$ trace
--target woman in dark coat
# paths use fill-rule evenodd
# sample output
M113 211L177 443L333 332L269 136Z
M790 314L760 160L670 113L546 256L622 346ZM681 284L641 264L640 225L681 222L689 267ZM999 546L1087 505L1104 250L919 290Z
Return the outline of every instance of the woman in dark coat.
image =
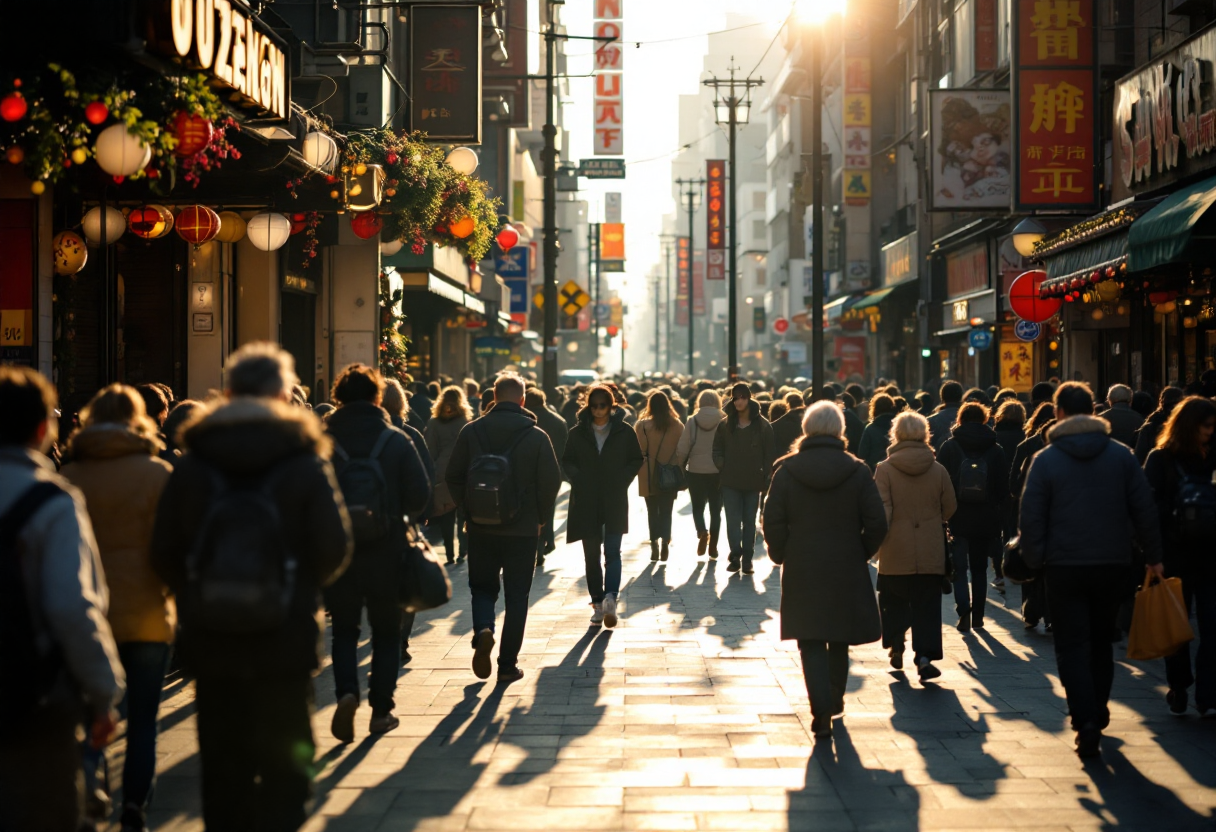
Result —
M870 402L871 420L862 433L858 455L870 468L873 473L878 463L886 458L890 440L889 436L892 422L897 411L894 399L885 393L874 395Z
M583 541L588 590L594 610L591 623L613 627L616 623L616 601L621 579L621 546L623 535L628 532L628 489L643 463L643 456L635 432L626 424L624 408L615 406L612 389L597 383L586 390L575 426L570 430L562 462L563 471L571 486L567 524L567 543Z
M998 407L992 420L992 425L1007 461L1013 459L1018 447L1025 439L1025 430L1026 412L1024 406L1015 398L1006 398ZM1008 494L1002 503L1002 536L1006 542L1017 534L1017 500ZM1003 594L1005 590L1004 578L1001 568L999 555L994 562L994 570L998 578L994 582Z
M1138 461L1143 465L1149 454L1157 445L1157 438L1172 412L1185 395L1182 389L1172 386L1163 388L1159 396L1157 409L1149 414L1140 428L1137 432L1134 452Z
M805 435L797 451L779 459L762 515L763 532L772 561L782 566L781 639L797 639L813 716L812 731L818 739L831 738L831 717L843 713L843 700L848 672L848 646L874 642L882 637L879 612L866 561L877 552L888 530L884 504L868 467L845 450L843 414L834 403L822 401L809 406L803 423Z

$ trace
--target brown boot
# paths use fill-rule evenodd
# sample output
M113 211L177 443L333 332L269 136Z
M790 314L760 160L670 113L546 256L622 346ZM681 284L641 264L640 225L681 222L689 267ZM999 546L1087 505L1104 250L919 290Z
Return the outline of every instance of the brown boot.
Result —
M718 541L718 535L712 532L709 537L708 550L708 555L711 560L717 559L718 555L718 551L717 547Z
M710 536L708 530L707 532L703 532L698 535L698 542L697 553L698 557L705 555L708 545Z

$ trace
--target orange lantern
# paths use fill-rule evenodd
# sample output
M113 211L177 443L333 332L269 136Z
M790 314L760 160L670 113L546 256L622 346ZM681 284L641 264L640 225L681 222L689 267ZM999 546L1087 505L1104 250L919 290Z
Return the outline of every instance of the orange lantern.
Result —
M174 228L174 217L169 209L160 205L146 205L132 210L128 216L127 221L129 230L136 235L146 239L156 239L166 235Z
M379 235L383 224L379 215L374 211L353 213L350 220L353 233L360 238L366 240Z
M179 111L174 117L172 123L172 131L178 143L173 152L180 157L189 157L195 155L207 147L211 141L214 130L212 123L206 118L183 111Z
M200 205L186 206L178 213L175 224L178 235L196 248L215 238L221 228L221 221L216 213L208 207Z
M476 227L476 222L471 216L466 216L461 219L451 224L449 230L452 236L458 239L463 239L469 237L474 231Z
M84 240L77 234L71 231L63 231L56 235L52 242L55 272L59 275L65 276L77 274L86 264L88 255Z

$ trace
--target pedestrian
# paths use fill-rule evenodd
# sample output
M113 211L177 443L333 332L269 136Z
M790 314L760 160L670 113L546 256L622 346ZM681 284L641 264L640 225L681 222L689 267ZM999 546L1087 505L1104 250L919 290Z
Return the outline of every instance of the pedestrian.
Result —
M110 592L108 618L128 684L120 710L127 722L127 744L122 778L123 800L120 821L124 830L144 830L147 810L154 790L157 755L157 716L176 626L176 608L172 596L152 568L150 548L157 504L173 468L158 455L163 448L158 425L145 414L145 397L131 387L114 383L98 392L81 413L82 428L69 439L70 462L61 472L84 496ZM99 749L85 749L85 783L93 784L103 754Z
M1099 755L1101 737L1110 720L1108 702L1114 674L1112 642L1123 585L1137 539L1152 572L1163 575L1160 527L1151 487L1131 452L1109 438L1109 423L1093 414L1093 396L1087 384L1066 381L1056 389L1054 402L1057 422L1049 431L1049 444L1033 458L1022 495L1019 520L1021 555L1030 569L1042 569L1053 620L1053 634L1059 678L1064 688L1078 755L1086 757Z
M170 412L162 427L162 436L166 444L167 450L171 451L173 459L168 461L174 465L181 453L181 449L178 435L182 425L198 416L206 406L201 401L186 399L177 403ZM162 455L162 459L166 458Z
M1129 386L1122 384L1114 384L1109 388L1107 396L1108 408L1102 412L1101 417L1111 425L1111 438L1124 444L1130 449L1134 449L1136 445L1136 433L1144 423L1145 417L1131 408L1133 392Z
M562 476L548 436L536 424L536 416L523 408L525 384L515 373L503 373L493 382L494 405L486 415L465 425L459 434L445 474L449 492L468 522L468 576L473 626L473 671L478 678L488 679L492 670L491 655L495 642L495 605L501 589L505 610L501 645L499 650L497 682L509 684L525 676L517 664L526 628L530 592L539 536L557 498ZM480 497L477 505L469 504L474 484L470 482L470 465L505 456L510 464L505 476L496 481L500 503L507 513L479 518L472 511L482 511Z
M772 427L760 414L759 404L752 400L750 387L745 383L740 382L733 385L726 418L716 431L713 450L713 463L719 469L723 505L726 517L726 533L729 550L728 572L754 573L752 565L756 541L756 519L761 494L767 490L774 461L777 455Z
M83 494L58 473L45 454L57 438L56 391L48 380L30 368L0 364L0 555L0 659L3 663L0 687L0 830L76 832L82 821L81 747L76 735L82 729L91 748L100 750L113 739L118 717L115 707L124 693L124 673L107 616L109 599L104 574Z
M1167 386L1162 389L1159 396L1157 408L1147 417L1136 434L1135 455L1138 461L1143 465L1149 454L1157 445L1157 438L1173 410L1185 395L1182 389L1174 386Z
M133 388L144 403L146 416L156 426L161 442L161 446L157 452L158 456L171 465L175 462L176 454L164 437L164 426L171 409L172 395L170 390L164 385L145 383Z
M1010 469L1011 515L1015 525L1020 511L1020 499L1031 458L1046 445L1046 430L1055 424L1053 403L1048 401L1039 404L1028 421L1025 430L1026 438L1016 449ZM1026 630L1035 629L1042 620L1047 631L1051 630L1050 611L1047 606L1045 587L1043 580L1033 580L1020 585L1021 597L1020 610ZM1054 392L1054 388L1041 382L1049 391Z
M870 400L871 420L866 426L862 435L857 456L865 462L873 472L879 462L885 459L890 437L891 424L897 411L894 399L886 393L878 393Z
M784 400L789 411L777 419L770 419L772 425L776 450L778 455L783 455L790 452L794 443L800 440L802 434L801 425L806 406L803 396L795 391L786 394Z
M444 544L447 564L453 564L467 556L468 546L463 515L458 511L456 501L446 482L449 463L460 433L464 426L475 418L462 387L453 385L444 388L435 404L424 434L426 444L435 461L435 479L433 505L428 523L434 522L438 525Z
M888 530L882 499L868 467L844 450L844 419L836 404L818 401L806 409L803 425L804 437L796 450L778 460L761 521L771 560L781 566L781 639L797 639L813 718L811 728L816 739L831 738L831 717L842 714L848 673L848 646L876 642L882 635L879 612L866 561L878 551Z
M568 438L569 429L565 421L556 411L549 407L545 392L537 387L529 387L525 395L525 407L536 416L538 427L545 432L553 446L556 457L559 461L563 458ZM544 557L556 549L555 530L555 514L556 502L544 520L544 526L538 542L537 565L543 567Z
M685 468L693 518L698 538L697 557L707 554L712 561L717 559L722 510L720 473L714 461L713 454L716 432L725 419L719 394L714 389L704 389L698 395L696 401L697 409L686 423L677 447L677 464ZM709 511L708 524L705 518L706 506Z
M152 555L157 574L178 598L179 623L178 648L184 668L194 676L204 823L207 829L297 829L305 821L313 768L313 675L319 666L319 593L348 567L352 544L350 522L329 459L331 444L320 422L309 410L291 405L295 374L292 356L272 343L251 342L229 356L224 399L182 430L184 453L162 493L153 534Z
M1144 466L1144 473L1152 488L1165 547L1163 561L1166 576L1181 578L1184 604L1189 614L1193 606L1198 627L1198 645L1193 673L1191 661L1191 644L1186 644L1164 661L1169 689L1166 698L1171 712L1178 715L1186 714L1189 688L1194 684L1196 709L1204 716L1216 716L1216 563L1211 556L1216 542L1216 518L1208 514L1203 523L1188 522L1188 504L1205 504L1210 512L1216 498L1213 482L1216 461L1211 442L1216 423L1216 406L1209 399L1193 396L1183 399L1173 410Z
M860 444L865 430L865 421L858 415L856 401L852 395L847 391L840 394L839 399L845 417L847 450L857 456L860 452Z
M978 401L967 401L957 410L957 421L948 440L941 447L936 457L950 475L958 503L957 510L949 522L953 543L955 605L958 618L957 629L961 632L983 628L987 591L987 571L989 559L999 557L1001 533L1001 508L1008 496L1008 464L995 432L987 423L990 415L989 408Z
M428 384L418 381L414 386L413 392L408 401L409 410L408 421L420 432L425 430L426 424L429 420L434 406L434 401L428 394Z
M1015 398L1006 398L998 407L992 419L992 426L1007 461L1015 457L1018 447L1025 439L1025 429L1026 415L1024 406ZM1001 526L1003 539L1007 541L1016 535L1017 517L1016 496L1011 493L1001 504ZM994 563L994 570L997 576L996 582L1003 592L1005 584L999 556Z
M333 443L336 475L350 517L355 544L351 567L325 590L325 601L332 620L332 659L337 705L330 725L333 736L345 744L354 740L354 720L360 701L358 645L365 608L372 635L368 700L372 710L368 731L373 734L387 733L400 723L392 711L401 651L402 624L397 582L409 517L419 516L431 500L431 484L415 445L404 433L392 426L387 412L380 407L385 382L377 369L354 363L340 371L332 387L331 398L339 407L326 421L326 431Z
M957 420L957 414L963 398L963 387L956 381L946 381L941 386L939 392L939 399L941 403L934 414L928 417L931 431L931 445L936 453L941 447L951 436L951 430Z
M638 476L639 493L646 503L652 561L667 561L672 531L672 511L678 490L665 490L659 487L657 470L659 465L675 466L684 427L678 418L667 394L662 389L654 389L646 399L645 408L634 429L644 457Z
M911 628L915 667L921 681L939 677L942 671L931 663L942 659L941 620L941 584L948 571L944 527L957 508L955 493L948 471L936 461L929 441L930 433L927 418L916 412L903 412L893 420L887 459L878 464L874 478L883 502L889 531L878 553L878 596L882 616L883 646L888 649L891 667L902 670L907 631Z

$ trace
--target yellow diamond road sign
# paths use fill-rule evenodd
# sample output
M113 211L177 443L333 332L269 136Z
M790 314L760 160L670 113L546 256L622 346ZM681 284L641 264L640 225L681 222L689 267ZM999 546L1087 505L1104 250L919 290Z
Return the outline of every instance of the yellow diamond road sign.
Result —
M590 301L590 297L582 287L571 279L559 290L558 301L559 309L567 316L577 315ZM533 297L533 303L538 308L543 308L543 290Z

